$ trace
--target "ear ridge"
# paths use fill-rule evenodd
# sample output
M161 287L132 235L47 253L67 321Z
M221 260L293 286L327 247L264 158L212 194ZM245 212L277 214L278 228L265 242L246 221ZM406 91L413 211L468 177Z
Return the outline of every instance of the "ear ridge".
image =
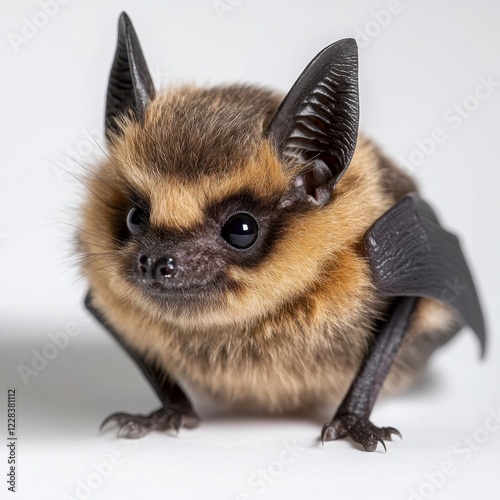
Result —
M123 11L118 21L118 37L116 50L109 78L106 101L105 122L106 135L109 139L111 134L119 133L117 118L129 112L138 121L142 121L146 108L155 95L154 85L150 74L136 33L129 16Z
M295 158L302 162L312 165L313 173L299 182L308 195L321 186L321 192L315 197L317 202L324 203L330 199L330 193L347 168L353 155L357 141L359 109L357 74L358 64L356 43L354 39L343 39L327 47L317 55L305 69L282 102L269 125L266 134L273 142L279 155L283 160Z

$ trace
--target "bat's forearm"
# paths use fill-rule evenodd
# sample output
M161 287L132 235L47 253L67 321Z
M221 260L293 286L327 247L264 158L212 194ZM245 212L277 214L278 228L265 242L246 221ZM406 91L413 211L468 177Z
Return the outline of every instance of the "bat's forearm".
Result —
M374 451L379 442L385 447L384 439L391 439L392 434L400 435L399 431L391 427L377 427L371 423L369 419L374 403L387 376L410 324L412 315L418 299L414 297L399 297L392 307L387 320L380 324L370 350L362 363L348 392L331 421L324 426L321 435L322 441L348 437L361 444L368 451Z
M382 386L388 374L409 326L412 314L415 308L418 299L411 297L400 297L392 307L389 313L389 319L380 326L376 334L369 352L363 361L349 390L337 412L337 416L345 412L354 413L365 416L369 416Z

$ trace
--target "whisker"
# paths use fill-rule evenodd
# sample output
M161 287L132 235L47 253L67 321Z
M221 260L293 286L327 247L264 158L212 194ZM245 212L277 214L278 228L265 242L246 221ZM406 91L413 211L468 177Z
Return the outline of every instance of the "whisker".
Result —
M69 155L62 151L57 148L53 148L57 151L75 163L82 168L88 173L108 187L113 190L117 190L117 188L97 175L96 173ZM89 135L90 135L100 150L117 170L119 173L120 169L116 164L106 153L98 143L94 137L88 129ZM147 211L148 207L138 200L133 199L129 196L120 191L131 204L139 206L142 209Z
M55 222L62 224L67 225L85 233L100 239L102 238L102 235L99 235L88 231L80 227L70 223L52 218L47 216L43 216L46 218ZM121 244L121 241L115 237L111 237L113 242L114 241L117 245L117 246Z
M62 265L66 265L65 269L63 269L61 273L62 275L75 268L80 268L81 270L80 266L86 262L91 263L94 261L99 259L99 257L97 256L88 256L85 258L79 258L72 261L68 261L64 263L58 265L53 269L55 269L62 266Z
M102 198L94 191L84 182L75 175L68 170L66 169L56 162L44 156L41 157L43 158L56 166L65 172L76 180L89 190L98 199L109 208L113 210L117 210L119 207L115 205L115 206L111 204Z
M100 145L96 139L92 134L90 130L87 129L87 131L97 146L104 155L111 163L114 167L118 169L118 167L113 161L111 158L104 150Z
M96 138L93 135L90 130L86 129L91 137L97 146L104 155L116 169L118 173L122 170L118 167L118 166L112 159L105 151L98 142ZM148 210L148 207L145 205L140 201L131 199L130 197L126 196L128 200L132 203L136 205L140 208L144 210ZM126 163L123 158L121 159Z
M75 163L83 169L88 173L108 187L112 190L116 190L116 188L111 184L103 179L90 169L69 155L65 153L57 148L53 148L57 151ZM133 204L137 204L137 202L131 199L129 196L125 195L128 201L129 201ZM113 165L117 168L115 164L110 160ZM145 207L140 207L143 208Z
M91 253L80 255L68 260L58 264L51 269L57 269L57 268L67 264L72 264L79 263L86 260L91 259L96 259L100 257L112 257L116 255L112 252L104 252L100 253Z
M64 241L67 243L76 244L84 243L82 244L94 246L101 248L108 249L109 251L109 245L106 245L98 243L92 241L88 241L83 239L69 239Z
M115 188L107 182L90 169L88 168L84 165L71 156L67 154L59 149L54 147L54 149L64 156L72 161L83 169L95 178L100 181L104 184L113 189Z
M116 273L109 270L108 266L102 266L102 267L89 271L90 272L84 274L71 283L72 286L80 280L96 272L100 271L104 269L108 269L108 275L112 277L116 276L118 279L118 275Z

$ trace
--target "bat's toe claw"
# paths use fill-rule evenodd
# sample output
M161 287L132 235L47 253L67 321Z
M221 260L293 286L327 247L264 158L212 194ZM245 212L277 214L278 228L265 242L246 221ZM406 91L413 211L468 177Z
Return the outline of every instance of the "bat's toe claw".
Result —
M106 426L110 423L115 423L120 427L128 421L137 416L129 414L122 412L115 412L104 419L100 426L99 431L103 431Z
M117 432L117 437L127 439L137 439L142 437L148 434L154 427L148 422L146 420L138 421L131 420L125 423L120 426Z
M322 429L321 436L321 441L323 445L325 441L335 440L344 437L348 435L343 425L341 420L337 419L336 421L335 419L325 424Z
M111 415L104 420L100 427L101 431L110 422L116 423L118 427L117 438L134 439L138 439L156 430L162 431L167 430L175 430L177 434L181 427L191 429L199 425L200 418L192 410L188 411L183 411L179 409L169 408L161 408L148 415L143 415L139 414L135 415L122 412L118 412Z
M387 453L387 448L385 443L383 439L377 436L375 436L376 441L368 450L365 446L365 450L368 451L375 451L375 450L377 446L377 442L382 444L385 453Z
M385 427L380 429L383 431L384 431L385 434L383 439L392 440L392 435L395 435L402 439L402 436L400 432L396 429L392 427Z
M392 434L402 437L399 431L392 427L378 427L372 424L367 418L353 414L346 414L339 416L335 416L332 421L324 425L321 434L321 442L347 437L350 437L353 441L363 446L366 451L372 452L376 450L379 443L383 446L384 450L387 451L385 440L391 440Z

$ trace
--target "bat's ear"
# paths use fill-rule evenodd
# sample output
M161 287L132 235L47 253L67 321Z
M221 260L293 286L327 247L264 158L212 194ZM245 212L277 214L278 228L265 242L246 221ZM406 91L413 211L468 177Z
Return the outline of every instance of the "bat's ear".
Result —
M115 55L110 74L107 92L105 118L105 132L108 140L120 132L117 120L120 116L127 114L137 120L142 122L146 108L155 95L155 89L137 36L130 19L124 11L120 16L118 24L118 40Z
M348 167L355 149L357 139L359 111L358 90L358 68L357 45L354 39L343 39L327 47L316 56L303 72L282 102L265 132L276 149L281 160L286 163L290 160L304 164L304 170L296 178L294 184L281 201L282 207L299 201L303 201L317 205L325 205L331 198L333 188Z

